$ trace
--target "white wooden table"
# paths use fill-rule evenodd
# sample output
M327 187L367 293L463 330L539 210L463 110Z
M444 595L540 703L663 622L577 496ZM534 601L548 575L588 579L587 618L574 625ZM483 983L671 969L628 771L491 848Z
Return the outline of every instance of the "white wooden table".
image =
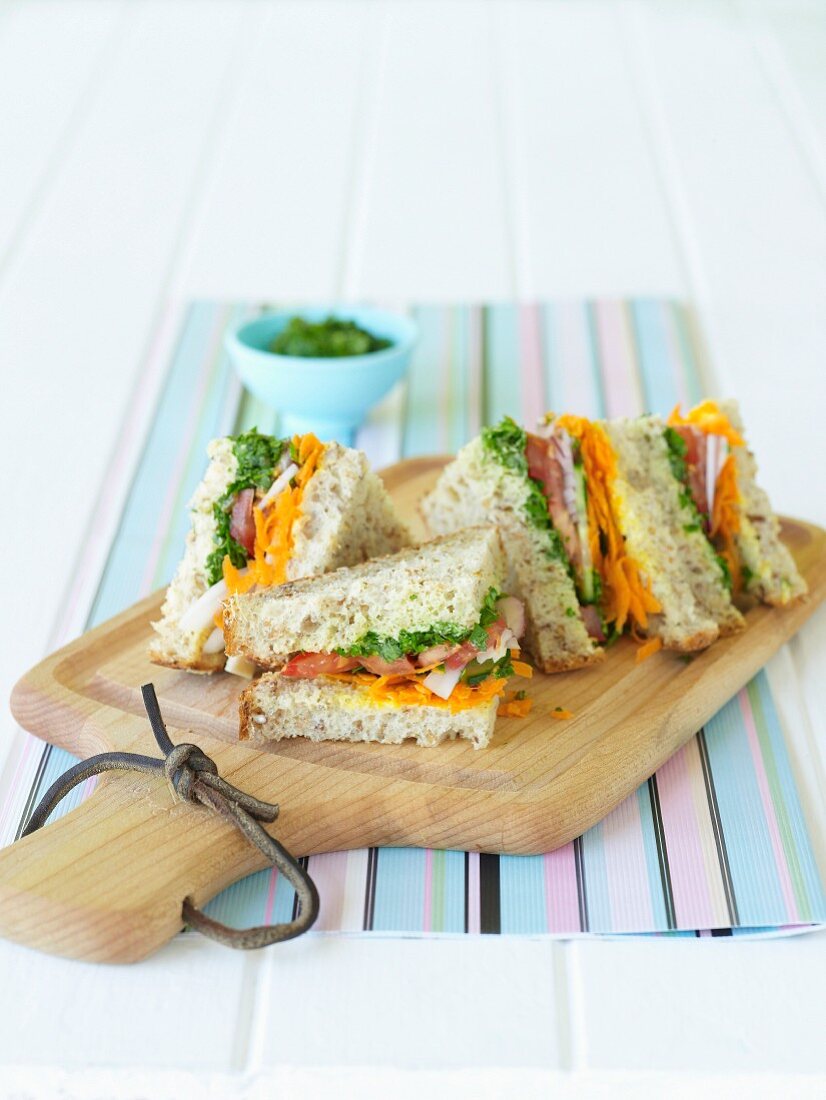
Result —
M826 524L823 486L826 349L826 9L822 3L438 3L40 2L11 2L0 6L0 438L4 523L0 695L45 651L122 418L132 397L165 302L194 296L471 299L577 295L672 295L695 305L707 344L710 390L739 395L766 485L781 510ZM289 1096L534 1096L553 1083L558 1095L824 1095L826 935L771 942L552 942L535 939L404 940L317 938L242 957L190 937L139 966L119 970L52 959L0 942L0 1095L270 1096L278 1083ZM821 864L826 864L824 749L826 742L826 617L821 612L770 669Z

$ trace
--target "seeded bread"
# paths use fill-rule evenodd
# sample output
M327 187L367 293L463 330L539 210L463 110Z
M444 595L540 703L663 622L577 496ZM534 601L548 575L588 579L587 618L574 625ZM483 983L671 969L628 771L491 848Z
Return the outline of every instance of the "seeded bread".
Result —
M738 487L740 494L740 529L735 538L741 564L747 574L744 586L747 591L769 605L784 606L802 599L808 591L807 583L800 575L789 551L780 539L780 524L772 510L768 495L756 483L757 464L754 456L747 446L735 446L733 452L735 457ZM742 434L742 423L737 403L733 401L721 402L720 407L735 428Z
M503 467L485 448L480 437L461 449L456 459L446 467L435 488L421 501L420 510L430 531L435 535L443 535L474 524L494 523L501 532L508 563L507 591L524 600L526 613L525 649L545 673L576 668L601 659L603 652L589 636L582 620L574 585L564 564L548 556L549 542L544 532L531 525L524 510L529 487L522 476Z
M668 447L664 435L666 425L659 417L648 416L608 422L604 425L616 452L620 474L615 490L615 499L624 501L619 509L624 518L621 527L630 551L651 578L653 591L663 606L663 614L654 618L651 633L662 637L665 645L677 648L692 647L708 632L707 620L712 620L721 636L737 632L745 628L745 621L733 603L714 549L702 529L696 529L696 514L686 499L683 485L671 470Z
M378 559L313 578L296 581L269 590L232 596L224 603L224 630L227 653L246 657L264 668L280 668L294 652L329 652L351 646L369 632L396 638L402 630L423 631L442 621L471 629L478 621L483 602L490 588L503 591L506 569L500 538L494 527L474 528Z
M499 697L484 701L475 707L452 713L447 706L419 705L398 706L373 699L365 685L333 680L323 677L310 680L288 679L276 673L266 673L241 694L239 738L260 744L301 736L313 741L326 740L398 744L409 738L421 746L432 747L446 740L461 738L471 741L475 748L484 748L492 737Z
M307 484L300 513L293 530L293 551L287 566L288 580L316 575L409 546L412 540L409 530L398 518L379 475L372 471L364 453L332 442L327 445L319 467ZM208 444L209 467L190 504L192 524L188 534L184 556L167 591L159 622L152 624L158 636L150 646L150 659L157 664L203 672L219 671L225 664L225 653L203 654L203 646L213 629L183 632L178 624L187 610L209 587L205 563L213 548L217 526L212 507L235 478L237 466L231 438L220 438Z

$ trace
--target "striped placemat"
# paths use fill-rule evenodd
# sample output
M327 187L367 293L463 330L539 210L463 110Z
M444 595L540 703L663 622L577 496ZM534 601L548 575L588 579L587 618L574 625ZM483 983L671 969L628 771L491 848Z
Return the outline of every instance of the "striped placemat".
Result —
M562 935L642 933L701 934L774 934L826 922L826 902L768 681L761 673L640 789L577 841L542 857L510 857L411 849L376 849L311 856L308 867L321 892L320 931L398 934L510 933ZM415 454L451 451L506 413L531 424L548 407L595 416L634 415L699 400L705 388L686 315L680 305L654 300L411 307L423 334L408 378L359 431L358 443L378 466ZM260 304L199 302L166 314L105 478L88 545L53 638L55 645L104 620L168 581L179 558L188 524L186 503L202 475L208 439L252 426L277 431L277 417L241 390L221 348L225 325L260 308ZM68 754L20 733L0 781L0 840L13 841L41 793L72 761ZM263 872L238 883L213 900L207 911L230 923L253 924L288 918L294 903L292 891L274 872ZM89 793L90 783L61 805L61 814Z

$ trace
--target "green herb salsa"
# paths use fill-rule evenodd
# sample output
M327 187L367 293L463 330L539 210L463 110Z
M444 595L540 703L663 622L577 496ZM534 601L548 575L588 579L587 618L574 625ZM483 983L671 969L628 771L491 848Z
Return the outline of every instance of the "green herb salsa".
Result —
M541 483L529 475L526 453L527 432L510 417L505 416L498 426L482 429L482 444L499 464L524 478L528 491L525 503L525 510L530 523L539 530L546 532L549 542L548 556L563 563L570 573L571 569L561 538L550 520L548 505Z
M270 350L276 354L297 357L333 358L365 355L391 347L391 340L376 336L349 320L340 319L331 315L321 322L312 322L297 316L290 319L285 327L270 344Z

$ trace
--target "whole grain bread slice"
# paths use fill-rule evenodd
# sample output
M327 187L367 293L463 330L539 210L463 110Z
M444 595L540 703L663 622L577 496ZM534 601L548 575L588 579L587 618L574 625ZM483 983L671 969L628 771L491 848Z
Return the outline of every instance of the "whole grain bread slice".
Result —
M502 592L506 571L499 533L492 527L472 528L387 556L267 590L231 596L224 604L224 631L227 653L242 656L265 668L280 668L293 652L330 652L354 645L369 632L394 639L402 631L427 631L440 622L470 629L477 623L484 600L491 587Z

